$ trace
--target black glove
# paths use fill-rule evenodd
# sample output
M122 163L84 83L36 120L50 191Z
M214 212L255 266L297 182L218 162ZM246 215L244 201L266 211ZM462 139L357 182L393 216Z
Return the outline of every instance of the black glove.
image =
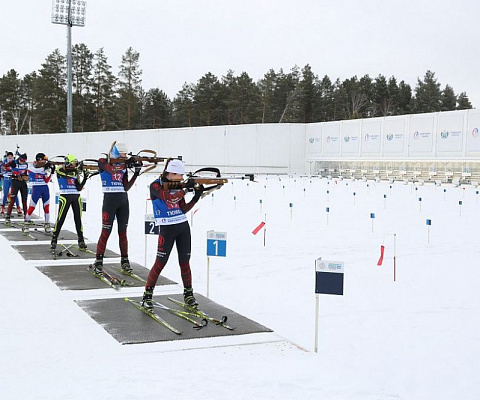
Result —
M194 201L198 201L201 197L201 196L205 189L203 185L199 184L201 185L196 185L194 189L194 194L193 199Z
M135 160L133 156L129 157L129 158L125 160L125 166L128 168L133 168L134 166Z
M195 184L194 180L192 179L188 179L185 185L185 188L190 192L194 190Z
M200 185L196 185L194 188L195 195L196 197L198 193L198 196L202 196L201 195L204 191L205 189L203 185L201 183Z

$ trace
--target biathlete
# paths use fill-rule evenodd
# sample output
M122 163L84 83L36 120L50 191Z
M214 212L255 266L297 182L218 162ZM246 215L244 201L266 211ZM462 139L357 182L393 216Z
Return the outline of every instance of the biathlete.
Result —
M20 193L22 202L23 210L23 214L26 215L27 211L27 205L28 191L27 184L28 178L28 174L27 153L18 155L18 159L15 159L5 165L11 168L12 178L12 182L10 192L11 199L17 198L16 197L19 191ZM5 216L5 225L11 225L11 214L14 204L13 200L9 201L7 212Z
M78 167L78 160L74 155L68 154L65 158L64 165L56 170L57 180L59 187L59 210L56 222L53 231L51 243L51 250L55 250L57 245L57 241L62 227L65 221L68 211L71 205L73 213L79 248L86 249L87 247L84 240L82 221L82 202L80 193L86 183L89 176L85 168L81 173ZM82 173L82 179L80 175Z
M12 179L11 176L11 170L12 168L11 163L14 159L13 152L7 152L5 157L1 166L1 171L3 178L3 196L1 208L0 213L3 217L5 214L5 207L10 191ZM15 197L15 201L17 209L18 216L22 216L22 211L20 207L18 197Z
M48 184L51 179L51 167L48 163L48 157L43 153L38 153L35 157L35 161L34 161L28 165L28 177L31 187L31 192L30 203L26 215L26 220L27 224L31 224L31 217L39 200L41 199L43 204L44 216L45 219L44 226L46 233L51 233L50 218L49 206L50 202L50 194Z
M193 183L186 189L195 190L194 195L190 202L186 203L185 198L186 193L185 189L168 190L164 189L164 182L180 182L185 172L185 165L181 160L173 159L168 162L162 175L150 185L150 197L152 201L155 220L157 225L160 225L156 260L149 273L143 297L142 305L148 309L153 309L152 298L154 289L159 276L167 263L174 244L176 245L184 290L184 297L185 303L193 307L198 305L194 296L192 285L192 275L189 261L191 252L191 235L190 228L186 214L199 200L204 189L202 185L194 187Z
M125 144L121 143L115 143L111 149L108 158L100 158L98 162L98 169L100 173L102 182L102 190L104 194L102 210L102 230L97 244L96 255L96 259L94 263L94 273L103 273L103 259L108 239L111 233L114 220L116 217L119 237L119 245L121 256L121 268L125 271L132 272L128 257L128 249L127 228L129 217L129 204L127 191L132 187L141 170L141 163L134 165L135 169L132 179L128 180L127 162L127 149ZM111 164L110 159L123 159L126 161L112 163Z

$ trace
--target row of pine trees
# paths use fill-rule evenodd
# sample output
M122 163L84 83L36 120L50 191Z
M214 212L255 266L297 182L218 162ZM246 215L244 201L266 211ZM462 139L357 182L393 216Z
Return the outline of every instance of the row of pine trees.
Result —
M449 84L442 88L433 71L427 71L413 89L408 83L380 75L375 78L368 76L332 80L327 74L320 79L308 64L302 68L295 66L288 72L271 69L256 83L245 71L236 76L232 70L220 78L208 72L195 83L186 83L172 100L159 87L146 90L142 87L142 71L140 65L140 54L130 47L123 56L116 76L102 48L93 53L83 44L76 44L72 50L73 92L73 126L75 132L84 132L261 123L305 123L467 109L473 108L465 91L457 94ZM62 133L66 128L67 69L65 56L57 49L48 56L40 69L22 77L13 69L5 73L0 80L0 125L3 134Z

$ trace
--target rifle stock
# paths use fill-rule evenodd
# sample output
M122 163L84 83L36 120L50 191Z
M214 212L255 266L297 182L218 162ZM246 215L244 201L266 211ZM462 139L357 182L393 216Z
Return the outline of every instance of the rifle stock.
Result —
M220 178L198 177L191 177L184 181L176 182L163 182L164 189L169 190L179 189L192 188L196 185L216 185L220 186L228 183L228 179L224 178Z

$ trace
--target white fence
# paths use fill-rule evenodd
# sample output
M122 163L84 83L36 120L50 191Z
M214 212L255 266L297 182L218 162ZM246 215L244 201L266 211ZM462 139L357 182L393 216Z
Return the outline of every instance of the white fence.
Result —
M130 150L135 153L143 149L151 149L157 151L157 156L168 157L182 156L186 163L189 171L206 166L217 166L224 172L259 173L305 173L305 124L263 124L261 125L245 125L187 128L106 132L7 136L2 136L0 140L3 150L15 151L17 144L22 152L26 152L31 161L39 151L51 156L73 153L78 159L89 158L97 158L108 151L113 141L125 142Z
M16 145L32 159L37 152L43 152L51 156L72 153L79 158L97 158L107 151L114 140L125 142L134 153L144 149L156 150L159 156L183 156L189 170L207 166L217 166L224 172L283 173L319 173L368 177L416 176L434 180L438 174L447 180L456 174L461 178L480 177L480 112L475 110L422 114L308 124L262 124L131 131L9 136L0 136L2 149L14 151Z

